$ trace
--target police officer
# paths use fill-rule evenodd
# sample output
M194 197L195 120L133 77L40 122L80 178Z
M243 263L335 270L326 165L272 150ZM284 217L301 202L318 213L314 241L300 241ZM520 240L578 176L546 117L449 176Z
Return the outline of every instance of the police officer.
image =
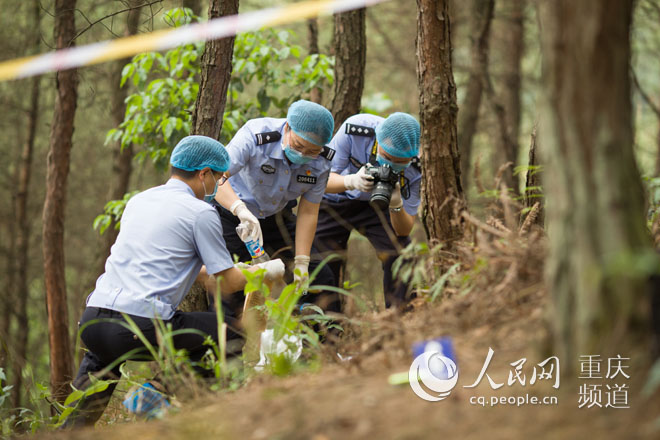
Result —
M354 115L345 121L329 144L335 151L327 188L321 207L314 245L322 252L345 252L351 231L355 229L369 240L378 253L384 272L383 284L386 306L405 304L406 286L392 277L392 265L399 254L399 250L407 245L420 202L419 192L421 177L418 155L420 134L420 124L409 114L396 112L385 119L378 116L367 114ZM367 167L387 165L395 172L400 173L397 184L392 192L389 208L382 212L376 212L369 202L374 185L373 177L367 172ZM336 284L339 280L342 261L330 263Z
M221 143L205 136L188 136L178 143L171 156L171 177L166 184L141 192L128 202L122 217L121 230L106 262L105 273L98 278L95 289L89 297L81 321L81 338L89 350L85 355L73 384L76 389L85 389L89 383L89 374L94 374L108 380L120 378L119 368L127 354L134 360L151 360L141 340L122 324L124 313L135 323L149 343L155 346L159 345L154 318L160 318L174 330L196 329L218 341L216 314L211 312L180 312L177 307L205 265L205 273L222 277L221 290L224 294L238 291L245 286L245 276L236 268L222 238L222 227L215 209L210 205L223 173L229 168L229 156ZM105 391L95 393L79 405L79 410L67 419L66 426L91 425L100 417L117 383L112 382ZM196 333L185 332L172 337L176 349L186 349L192 361L199 361L207 350L203 337ZM272 280L284 275L284 266L281 260L272 260L262 265ZM237 339L236 325L231 321L228 339Z
M335 122L330 112L321 105L300 99L289 107L286 118L261 118L248 121L237 133L226 148L232 161L227 173L229 177L228 184L219 188L216 198L223 228L223 235L229 251L239 256L241 260L249 260L250 255L235 229L240 223L248 233L249 237L258 238L268 254L280 256L285 261L294 261L294 280L298 283L306 283L310 272L320 263L316 260L310 265L310 257L320 204L325 190L334 151L326 146L332 137ZM309 294L303 301L315 302L327 311L339 311L339 301L335 294L317 295ZM314 284L328 284L333 282L332 272L325 265L317 275ZM227 305L234 310L240 309L240 302ZM296 216L291 210L298 204Z

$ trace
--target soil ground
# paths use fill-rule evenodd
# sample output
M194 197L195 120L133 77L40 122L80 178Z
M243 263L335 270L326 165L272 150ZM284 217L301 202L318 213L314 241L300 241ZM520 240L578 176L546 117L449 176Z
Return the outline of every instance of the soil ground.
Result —
M450 438L660 438L660 397L658 391L650 398L643 398L639 390L646 380L642 373L636 373L635 358L631 359L628 400L630 409L578 408L579 386L590 381L563 374L559 390L552 388L549 380L532 384L507 386L510 364L524 357L528 360L523 369L528 382L535 364L548 357L542 347L547 346L546 324L544 319L545 295L538 283L493 300L485 292L451 296L438 305L418 301L413 310L401 315L386 312L364 315L358 332L336 348L345 356L352 356L351 361L342 361L328 350L319 371L299 373L285 378L259 376L237 391L211 395L184 403L180 411L168 414L163 420L122 423L59 434L60 438L81 439L93 438L170 439L233 438L250 439L300 439L391 438L395 439ZM408 370L412 361L411 346L414 342L441 336L451 336L455 348L459 370L458 384L447 399L439 402L427 402L417 397L408 385L393 386L387 383L389 374ZM471 404L470 399L477 396L525 396L557 396L557 405L483 406ZM485 377L477 388L463 388L476 380L491 346L495 352L487 372L494 381L505 383L502 388L493 391ZM561 360L561 366L578 365L576 360ZM601 403L605 407L607 397L603 391Z

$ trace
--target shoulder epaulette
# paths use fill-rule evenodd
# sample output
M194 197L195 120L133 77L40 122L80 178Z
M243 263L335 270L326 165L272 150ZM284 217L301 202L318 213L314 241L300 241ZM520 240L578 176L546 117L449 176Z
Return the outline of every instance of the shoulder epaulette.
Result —
M421 159L417 156L416 156L412 158L411 162L411 166L412 166L418 171L421 173L422 172Z
M347 123L346 126L345 133L351 135L370 137L375 135L375 129L370 127L351 124Z
M262 145L278 141L281 139L281 133L280 133L276 131L270 131L272 132L267 132L257 133L256 135L257 145Z
M332 160L336 152L335 150L329 147L325 146L324 146L322 151L319 155L330 161Z

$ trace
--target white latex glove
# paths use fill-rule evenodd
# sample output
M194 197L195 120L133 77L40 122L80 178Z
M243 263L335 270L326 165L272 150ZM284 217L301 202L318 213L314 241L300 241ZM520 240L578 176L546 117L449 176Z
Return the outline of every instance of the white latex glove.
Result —
M304 255L297 255L294 259L294 282L299 285L301 285L308 281L309 277L309 271L308 269L310 261L310 256Z
M259 221L249 210L243 201L238 200L229 208L232 214L238 217L247 232L246 237L240 237L244 242L248 239L254 239L258 238L260 245L263 246L263 237Z
M255 265L254 267L262 268L266 270L265 278L269 280L274 281L283 277L285 270L285 266L281 259L277 259L269 260L269 261Z
M403 202L401 192L400 183L397 183L393 191L392 192L391 198L389 206L390 209L398 209L402 207L403 206Z
M373 177L366 173L366 166L362 166L356 174L351 174L344 176L344 185L347 190L354 190L356 189L362 192L369 192L373 189L374 185Z

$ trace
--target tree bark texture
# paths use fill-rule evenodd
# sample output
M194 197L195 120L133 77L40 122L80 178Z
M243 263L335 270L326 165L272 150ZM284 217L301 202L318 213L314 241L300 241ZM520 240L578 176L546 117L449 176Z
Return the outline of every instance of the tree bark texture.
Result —
M654 171L654 176L656 177L660 177L660 115L658 118L658 127L656 137L656 157Z
M16 274L15 264L16 246L16 226L12 218L7 228L8 242L4 250L6 259L5 274L3 281L3 288L6 293L1 296L0 302L2 305L2 320L0 323L0 365L5 371L9 370L10 361L13 357L10 333L11 329L11 323L15 315L14 294L14 290ZM15 205L15 192L12 196L12 205Z
M202 67L200 87L193 114L191 134L204 135L215 139L219 138L223 122L223 116L226 103L227 92L232 70L234 37L228 37L220 40L208 41L201 61ZM183 311L208 310L208 301L205 289L202 284L196 282L183 300L181 306ZM238 13L239 0L211 0L208 13L210 19Z
M503 66L502 86L500 95L505 111L506 126L509 137L510 147L504 151L505 155L505 162L512 162L515 166L518 162L521 109L521 63L524 52L524 0L502 0L504 20L502 31L499 36ZM513 187L518 190L517 179L513 177Z
M331 110L334 117L336 131L347 118L360 112L364 82L366 62L366 38L365 9L359 9L334 15L335 86Z
M311 55L320 53L318 42L318 35L319 29L318 24L318 20L316 17L309 19L308 18L307 22L309 34L309 54ZM323 96L322 93L322 89L318 87L314 87L310 92L310 101L311 101L321 105Z
M444 243L448 246L461 235L461 229L456 217L456 203L462 202L463 194L461 182L460 159L457 140L457 112L456 89L452 70L450 22L448 8L448 0L417 0L418 14L418 33L416 42L418 65L418 83L420 99L421 143L421 158L423 166L423 177L421 186L422 202L422 218L429 240Z
M67 184L77 99L78 76L76 68L56 73L56 98L47 159L46 195L43 212L43 239L44 277L47 300L50 353L50 376L52 394L55 399L62 402L69 391L67 384L71 378L73 366L68 324L68 313L66 296L64 244L64 226ZM76 0L55 0L55 13L54 38L58 49L72 46L75 33L75 18Z
M471 43L470 52L471 66L465 96L458 115L458 142L461 159L461 171L463 188L466 192L469 185L473 139L476 134L483 88L483 74L487 71L488 57L488 45L494 5L494 0L472 0L471 17Z
M202 66L200 86L192 118L192 134L204 135L215 139L219 138L223 122L223 116L232 69L232 64L234 37L227 37L222 39L207 42L202 57ZM238 13L239 0L211 0L208 12L209 20L215 18Z
M634 259L652 250L645 224L643 188L633 153L633 134L629 69L630 53L630 30L633 0L556 0L539 3L543 65L544 98L540 128L540 147L543 154L545 188L547 193L547 224L549 232L549 254L546 268L547 282L554 306L554 351L569 369L575 365L579 355L621 353L642 342L648 333L648 303L645 299L645 275L632 269Z
M108 200L121 200L128 191L132 170L133 148L131 143L122 149L121 142L117 141L112 148L112 173L113 179L110 185L110 191L108 195ZM121 75L124 67L131 59L125 58L115 62L111 79L115 88L111 101L111 116L115 126L119 126L124 120L126 107L124 102L128 93L128 87L120 87ZM114 219L102 237L102 248L100 256L101 265L99 273L103 273L105 261L110 254L110 249L116 240L118 233ZM126 29L123 35L128 36L137 34L141 9L137 0L132 0L131 7L137 8L128 12Z
M15 288L17 309L16 313L17 323L17 330L15 340L16 352L12 369L14 373L12 403L15 408L21 407L22 387L22 371L25 366L28 351L29 329L27 313L27 305L29 294L27 272L29 261L29 241L31 221L27 214L27 206L29 186L31 178L32 162L36 131L39 113L40 77L35 77L30 80L30 105L27 117L27 137L22 149L16 201L15 216L17 228L16 247L16 284ZM34 52L38 52L40 44L40 12L41 8L38 0L33 0L32 10L34 25L31 45Z

